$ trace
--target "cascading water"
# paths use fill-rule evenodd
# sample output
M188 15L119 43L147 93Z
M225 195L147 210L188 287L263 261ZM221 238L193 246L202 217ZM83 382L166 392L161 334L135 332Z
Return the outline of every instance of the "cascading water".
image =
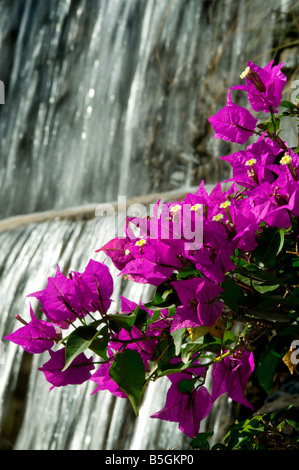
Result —
M131 198L162 191L185 190L198 184L202 178L212 184L227 177L227 167L219 165L218 156L231 152L231 146L214 141L207 125L207 117L225 103L227 87L234 83L249 59L264 65L271 57L278 41L289 33L288 25L298 3L284 0L218 1L186 0L21 0L14 2L3 0L0 5L0 78L5 84L5 105L0 105L1 154L0 175L1 195L0 220L0 301L1 305L0 338L16 329L15 314L28 315L26 295L44 287L47 277L54 275L57 262L63 271L83 269L90 258L99 259L95 252L107 238L113 238L111 220L106 219L100 229L93 205L86 212L86 205L114 201L121 195ZM44 361L44 357L30 357L12 344L2 343L0 353L0 448L29 449L148 449L187 448L188 443L177 429L177 425L147 418L163 406L167 381L148 389L138 420L134 418L127 402L102 392L92 395L93 383L49 391L49 385L37 369ZM124 284L115 274L115 304L120 293L135 301L151 293L131 283ZM223 417L220 400L218 412L212 419L215 430ZM58 211L46 216L39 223L34 218L40 211ZM75 217L70 210L61 218L61 210L78 207ZM205 421L201 429L209 429L210 421Z

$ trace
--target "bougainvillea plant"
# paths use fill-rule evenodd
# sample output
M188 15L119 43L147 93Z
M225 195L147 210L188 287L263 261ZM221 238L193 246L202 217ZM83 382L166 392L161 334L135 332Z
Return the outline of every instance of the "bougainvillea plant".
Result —
M218 397L225 393L233 401L253 411L254 407L246 395L246 386L254 374L265 393L271 393L276 368L283 360L290 374L297 370L298 355L293 345L298 346L299 276L299 148L291 147L281 138L281 120L299 118L299 105L281 99L287 77L280 71L283 64L275 65L272 60L264 69L250 62L241 76L247 83L229 88L226 106L209 119L217 138L243 145L251 138L251 143L231 155L221 157L232 166L232 178L226 181L226 190L219 182L209 194L202 181L196 192L187 194L184 200L167 203L157 202L152 215L141 218L127 217L125 235L114 238L97 250L110 259L120 276L134 282L154 286L152 301L138 304L121 296L119 312L111 310L114 279L106 263L91 259L83 272L62 273L58 266L55 277L49 278L45 289L28 295L39 301L44 319L38 319L30 307L31 322L27 322L18 316L23 326L5 338L20 345L29 353L38 354L49 350L50 358L40 369L53 388L92 380L95 385L94 394L106 389L118 397L129 399L137 416L147 384L166 376L170 382L164 406L150 417L179 423L179 429L194 441L200 434L200 423L209 413ZM268 118L260 122L249 110L233 103L233 89L246 92L252 111L268 113ZM266 346L262 349L256 347L261 336L267 338Z

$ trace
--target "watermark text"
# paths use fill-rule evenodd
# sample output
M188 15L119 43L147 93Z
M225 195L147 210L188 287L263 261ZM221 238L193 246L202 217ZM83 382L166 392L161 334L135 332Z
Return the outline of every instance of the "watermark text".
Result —
M291 363L295 365L297 365L299 362L299 340L294 340L291 345L291 348L292 352L290 358Z
M126 238L129 233L130 238L146 238L152 240L179 240L184 241L184 250L197 250L202 246L203 232L203 208L201 204L194 205L183 203L170 203L151 204L147 207L142 204L135 202L128 206L125 196L118 196L117 206L107 203L98 205L95 212L95 216L100 218L96 228L97 235L103 236L103 232L108 232L110 241L113 238Z

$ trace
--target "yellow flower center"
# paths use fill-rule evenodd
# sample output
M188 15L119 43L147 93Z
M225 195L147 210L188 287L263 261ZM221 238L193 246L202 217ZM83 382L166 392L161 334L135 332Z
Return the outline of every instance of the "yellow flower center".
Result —
M231 206L231 202L230 201L226 201L220 204L220 208L224 208L225 209L230 206Z
M252 159L246 161L245 164L245 165L250 166L254 166L252 165L256 164L256 159L252 158Z
M135 246L137 246L141 247L145 245L146 244L146 240L145 239L142 239L138 240L135 244Z
M292 162L292 158L287 151L286 153L285 151L284 157L281 158L280 163L283 165L287 165L291 163Z
M243 79L248 76L248 75L250 72L250 68L248 65L242 73L241 72L240 78Z
M221 221L223 218L224 217L223 214L219 214L215 215L212 219L214 221Z
M177 213L181 208L181 206L177 204L177 205L174 206L170 208L170 212L175 213Z
M196 211L200 209L201 209L201 204L197 203L198 204L193 205L191 208L192 211Z

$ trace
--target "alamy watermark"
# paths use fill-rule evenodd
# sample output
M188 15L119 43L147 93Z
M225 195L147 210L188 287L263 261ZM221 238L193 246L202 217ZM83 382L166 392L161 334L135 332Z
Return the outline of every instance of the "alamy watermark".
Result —
M292 353L291 352L290 360L292 364L297 365L299 362L299 340L294 340L291 345L291 349Z
M299 100L299 79L295 79L297 80L293 80L290 85L292 89L296 89L291 93L290 98L291 102L296 104Z
M113 238L126 238L128 233L131 238L144 238L152 240L183 240L185 250L197 250L202 246L203 232L203 206L199 204L192 205L188 204L173 203L169 204L165 203L145 205L136 202L128 205L125 196L118 196L117 204L112 205L108 203L100 204L96 209L95 216L100 218L96 228L96 233L102 236L104 231L110 236L109 241Z
M5 104L5 87L4 82L0 80L0 104Z

